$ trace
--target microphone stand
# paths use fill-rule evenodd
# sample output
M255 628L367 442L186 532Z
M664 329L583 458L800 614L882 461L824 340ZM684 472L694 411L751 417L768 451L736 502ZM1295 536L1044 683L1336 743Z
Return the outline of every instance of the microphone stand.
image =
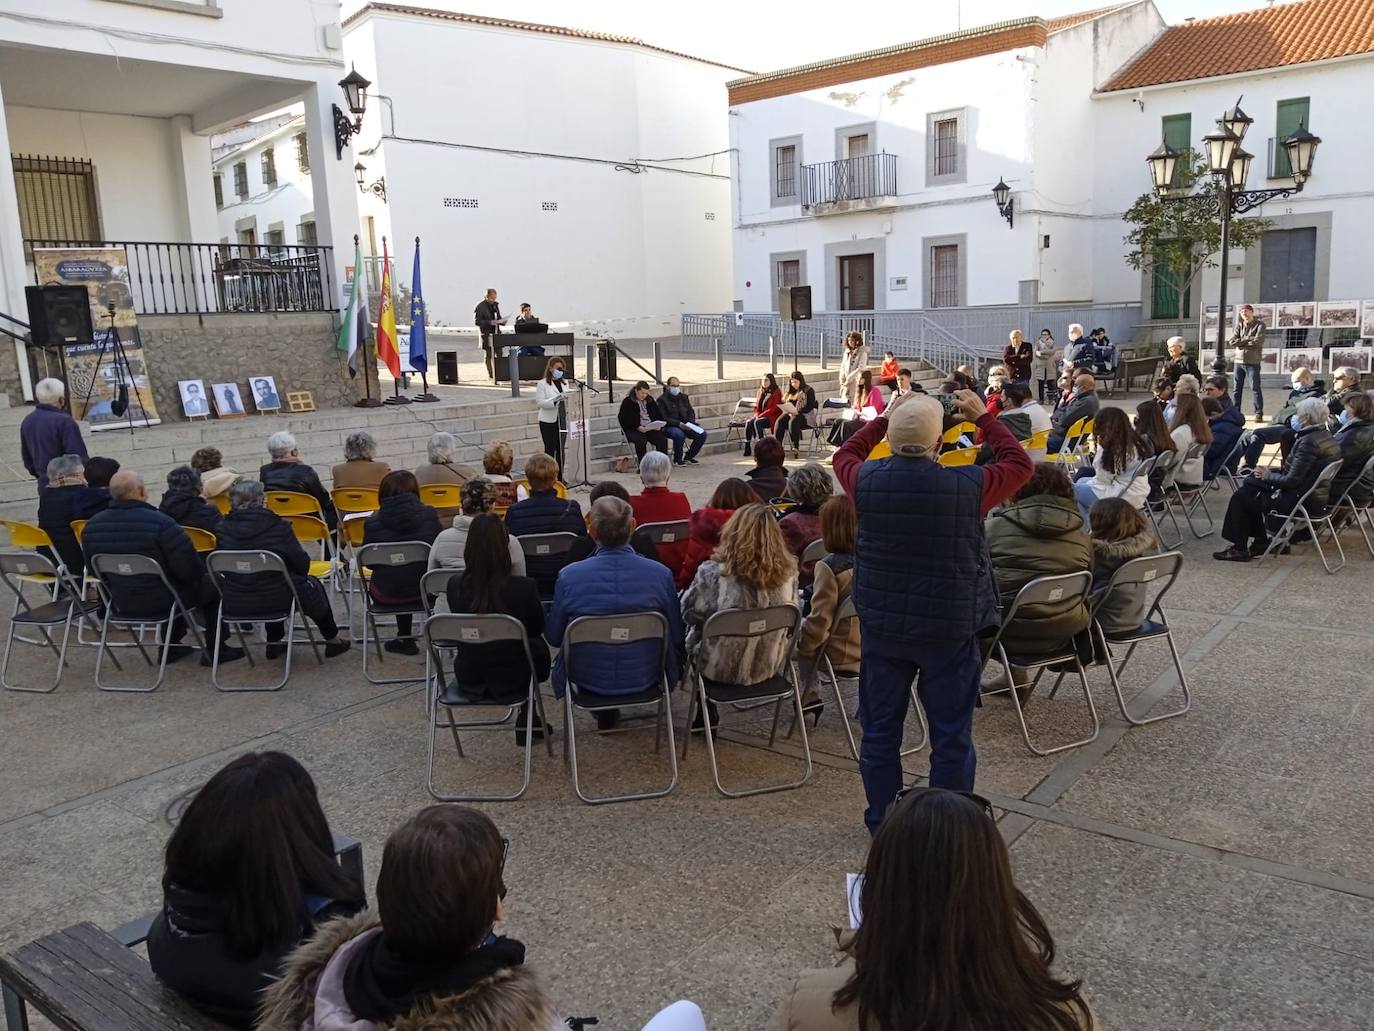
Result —
M588 476L590 461L589 439L590 435L590 421L587 414L586 393L599 394L598 390L584 381L574 378L568 381L578 389L579 407L581 418L581 435L580 439L581 475L580 480L564 483L569 488L574 488L593 485Z

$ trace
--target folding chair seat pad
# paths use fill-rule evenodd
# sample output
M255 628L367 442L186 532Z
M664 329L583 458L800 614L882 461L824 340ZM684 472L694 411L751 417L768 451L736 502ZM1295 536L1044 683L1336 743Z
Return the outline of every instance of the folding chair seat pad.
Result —
M384 603L373 600L371 604L371 609L374 614L393 614L422 613L424 609L422 603L418 598L412 601L396 603Z
M16 612L12 618L12 622L19 624L42 625L55 625L64 623L72 606L72 599L64 597L56 601L33 607L28 611ZM89 606L87 611L93 611L94 606Z
M1127 643L1163 635L1169 630L1166 624L1150 620L1144 620L1138 629L1131 631L1109 633L1105 635L1108 641L1114 643Z
M1020 655L1007 651L1007 657L1011 665L1021 667L1028 667L1062 663L1072 664L1077 655L1076 649L1071 644L1063 650L1050 654ZM1086 657L1082 659L1085 663L1089 661Z
M466 691L459 685L449 681L438 699L441 704L452 706L512 706L524 703L528 698L528 687L509 691L504 690L491 693L486 691L476 692Z
M662 699L661 689L657 687L634 693L605 693L591 691L576 685L573 689L573 701L576 706L584 708L613 707L628 705L657 703Z
M792 694L792 683L785 676L776 675L766 680L752 685L739 685L703 677L707 696L712 702L729 703Z

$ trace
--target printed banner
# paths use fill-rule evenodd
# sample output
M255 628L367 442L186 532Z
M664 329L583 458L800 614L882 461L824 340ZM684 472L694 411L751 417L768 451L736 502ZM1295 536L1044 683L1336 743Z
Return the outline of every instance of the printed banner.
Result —
M145 356L138 329L125 253L122 248L36 248L33 253L38 283L86 287L90 297L94 342L65 346L68 404L74 417L88 422L94 431L132 426L148 426L160 423L148 377Z

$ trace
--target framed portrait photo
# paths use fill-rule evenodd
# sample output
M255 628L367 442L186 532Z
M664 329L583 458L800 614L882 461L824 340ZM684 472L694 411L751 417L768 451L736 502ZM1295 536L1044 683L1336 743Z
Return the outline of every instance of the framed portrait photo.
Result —
M273 377L266 375L255 375L248 378L254 406L257 412L279 411L283 406Z
M189 418L208 418L211 413L210 405L203 381L199 379L177 381L183 413Z
M243 417L245 413L242 397L237 383L217 383L212 385L212 397L217 415L220 419Z

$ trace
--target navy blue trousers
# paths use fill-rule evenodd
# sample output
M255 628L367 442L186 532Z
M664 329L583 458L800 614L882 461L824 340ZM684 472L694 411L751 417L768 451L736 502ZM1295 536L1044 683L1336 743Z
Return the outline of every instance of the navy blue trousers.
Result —
M979 694L983 659L975 636L959 645L937 640L903 647L900 656L873 647L864 639L860 675L860 719L863 733L859 764L867 799L865 821L871 833L876 831L902 784L901 741L909 703L909 687L919 673L918 695L929 724L931 749L929 781L932 787L969 791L974 787L976 760L971 723Z

